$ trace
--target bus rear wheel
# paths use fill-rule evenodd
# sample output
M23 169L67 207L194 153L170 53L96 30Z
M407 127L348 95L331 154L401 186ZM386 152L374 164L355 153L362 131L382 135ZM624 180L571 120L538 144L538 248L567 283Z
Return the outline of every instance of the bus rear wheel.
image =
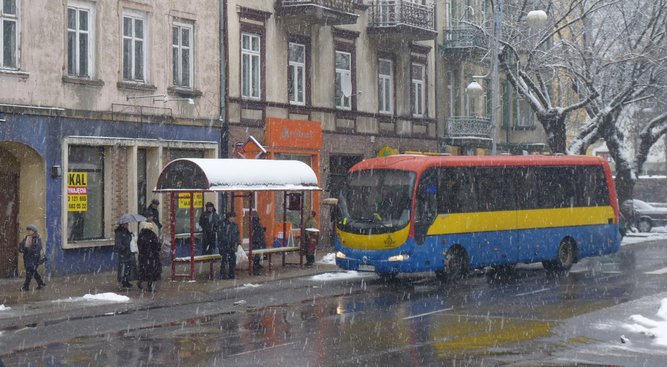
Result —
M446 254L444 276L449 280L458 280L462 278L467 274L468 270L468 257L466 251L459 247L457 247L450 250L447 256Z
M542 263L544 268L549 271L567 271L571 268L574 263L576 256L576 250L574 242L572 239L564 239L560 244L558 249L557 256L556 260L544 261Z

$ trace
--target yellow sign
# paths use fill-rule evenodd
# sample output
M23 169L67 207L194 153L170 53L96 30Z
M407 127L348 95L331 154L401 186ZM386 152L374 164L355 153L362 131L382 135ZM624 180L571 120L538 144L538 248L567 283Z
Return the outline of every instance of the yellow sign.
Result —
M178 209L190 209L190 193L178 193ZM193 195L194 199L194 203L193 208L203 208L203 193L194 193Z
M87 172L68 172L68 184L67 189L68 211L71 212L87 212L88 194L88 181Z
M383 146L378 152L377 157L383 157L392 155L399 154L399 150L395 148L393 148L389 146Z

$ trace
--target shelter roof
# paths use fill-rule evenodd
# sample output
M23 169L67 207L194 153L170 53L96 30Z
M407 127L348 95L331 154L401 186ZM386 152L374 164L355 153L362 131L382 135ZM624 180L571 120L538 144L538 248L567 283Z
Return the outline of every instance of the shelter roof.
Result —
M218 192L241 191L313 191L320 190L315 172L306 164L300 161L292 160L238 159L193 159L185 158L172 161L161 172L154 192L193 191L214 191Z

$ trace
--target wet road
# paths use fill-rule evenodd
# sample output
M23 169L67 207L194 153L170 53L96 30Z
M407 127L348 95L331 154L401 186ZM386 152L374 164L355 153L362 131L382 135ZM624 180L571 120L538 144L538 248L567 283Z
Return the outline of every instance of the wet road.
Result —
M652 243L623 249L618 255L585 260L566 275L548 274L539 265L522 266L507 274L485 275L478 274L453 284L442 284L430 275L402 277L386 284L373 276L324 282L304 278L252 288L227 289L211 296L208 300L132 312L81 319L39 326L39 336L30 328L11 332L16 341L23 332L26 338L43 338L49 344L2 357L7 366L328 366L536 366L568 366L583 361L591 361L591 365L657 366L666 364L667 356L642 352L609 353L608 342L617 339L615 330L592 330L588 325L615 313L619 319L627 316L619 308L631 301L667 291L664 275L648 273L667 268L667 243Z

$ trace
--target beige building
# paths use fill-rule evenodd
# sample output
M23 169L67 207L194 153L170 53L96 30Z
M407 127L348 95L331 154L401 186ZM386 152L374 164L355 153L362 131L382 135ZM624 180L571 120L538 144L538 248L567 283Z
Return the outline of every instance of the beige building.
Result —
M0 276L12 276L23 268L16 249L27 225L33 223L39 227L49 258L47 265L50 271L62 273L89 272L113 268L112 251L116 218L123 213L141 211L154 196L152 191L162 167L173 159L181 157L218 157L221 130L219 19L217 10L219 2L212 0L137 1L75 0L1 0L0 12L2 57L0 65L0 200L9 210L0 210ZM162 223L167 222L168 203L162 203ZM178 209L177 225L187 214Z
M324 232L323 241L327 242L331 228L329 207L318 205L322 197L337 196L345 172L356 162L394 149L400 151L437 151L436 88L436 38L437 34L435 5L432 1L414 0L393 1L317 0L310 1L284 0L273 1L244 0L225 2L225 31L227 110L230 148L246 141L248 135L255 137L267 150L270 158L303 160L315 169L326 192L306 198L306 210L313 209L319 213L319 225ZM280 219L272 210L281 199L259 199L259 212L267 228Z

